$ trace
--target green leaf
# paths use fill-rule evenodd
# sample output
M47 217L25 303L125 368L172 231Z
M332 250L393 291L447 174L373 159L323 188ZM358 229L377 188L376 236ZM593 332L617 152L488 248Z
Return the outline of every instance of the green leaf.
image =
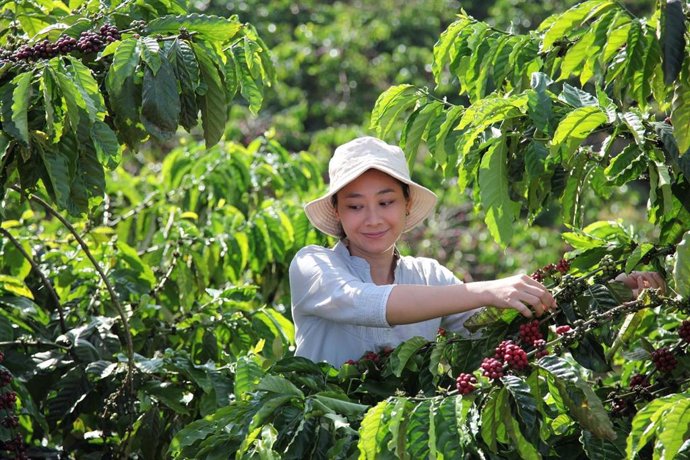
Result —
M141 119L148 132L155 138L161 141L169 140L175 133L179 122L180 108L180 101L175 74L169 60L161 58L160 67L155 74L149 67L145 67L142 89Z
M662 58L664 79L664 83L668 85L672 84L678 77L681 71L685 54L685 41L686 23L681 0L667 0L661 2L661 17L659 21L660 37L662 52Z
M657 441L655 445L655 456L662 459L667 458L671 459L676 457L676 455L687 438L690 430L690 397L686 394L684 399L672 405L669 411L665 413L657 436Z
M433 457L435 453L435 440L434 438L436 429L432 415L432 405L434 405L435 399L420 401L410 413L406 431L406 445L407 451L411 459L419 459Z
M599 11L606 6L609 2L598 0L590 0L577 5L571 8L567 11L548 22L543 23L539 28L543 30L544 25L548 23L548 28L543 38L541 47L543 52L550 50L557 41L573 31L572 30L576 28L595 11Z
M197 102L196 92L199 85L199 67L192 48L186 41L180 40L175 40L168 54L168 58L172 64L175 75L180 87L180 123L185 129L189 131L197 124L199 108Z
M172 15L164 16L154 19L147 24L148 31L152 34L177 34L184 29L207 40L211 40L221 42L227 42L234 38L242 28L242 24L238 21L236 16L232 16L228 18L217 16L198 14L190 14L176 16Z
M378 137L385 139L400 113L405 111L412 107L417 101L417 88L412 85L406 84L391 87L378 97L373 109L370 122L370 128L375 129Z
M417 153L420 144L423 139L424 134L430 121L443 113L443 103L436 101L432 101L415 110L406 122L401 134L400 147L405 151L408 161L408 165L412 170Z
M608 441L603 439L597 438L590 432L586 430L582 430L579 440L583 447L588 458L593 459L614 459L625 458L625 445L620 446L621 442L617 439L623 440L623 436L619 435L615 442Z
M192 44L197 61L199 65L200 75L200 81L206 86L206 93L198 95L199 106L201 110L203 131L207 149L208 148L218 143L224 133L228 115L227 110L227 100L219 71L212 60L208 55L207 50L194 43Z
M424 337L416 336L404 342L395 349L391 355L390 362L391 371L395 376L400 377L405 369L410 359L417 353L420 348L429 343Z
M672 106L671 117L673 125L673 130L681 156L690 150L690 59L686 59L683 65L681 76L674 84L674 93L672 101Z
M690 231L687 231L683 236L682 241L677 245L673 270L673 277L675 284L675 289L678 294L687 299L690 298Z
M551 99L547 93L547 87L551 82L548 76L540 72L536 72L532 75L531 84L533 90L528 92L528 115L538 129L543 132L547 133L551 133L551 124L553 116Z
M597 107L599 103L598 99L591 94L578 88L565 83L564 82L562 91L557 98L576 108L592 106Z
M554 356L548 356L539 360L538 366L551 374L554 378L553 382L564 403L569 408L569 415L579 422L583 428L590 431L596 436L603 439L614 440L617 435L601 401L596 395L589 384L581 380L571 365L561 358Z
M382 400L375 406L367 411L361 423L359 431L359 438L358 447L360 452L359 459L364 460L370 459L375 460L380 451L380 447L377 443L377 435L379 431L384 423L384 415L389 408L390 404L388 400Z
M472 405L472 398L463 397L458 395L454 395L446 398L442 398L435 411L434 417L435 417L434 423L436 427L436 445L437 457L439 460L464 458L465 448L470 449L470 445L473 441L464 426L469 409Z
M291 382L285 378L277 375L267 374L261 380L257 388L259 390L280 394L287 394L293 397L304 398L304 393Z
M656 399L652 401L638 411L632 421L630 433L627 439L626 455L630 458L635 458L640 451L658 432L667 413L672 409L674 405L687 400L688 396L684 394L674 394Z
M100 121L96 121L91 128L91 138L97 154L98 161L103 165L110 169L115 169L121 160L121 152L120 145L115 134L108 124Z
M105 103L98 84L93 75L91 70L83 64L80 60L73 57L69 57L70 66L68 72L72 79L72 84L76 86L77 90L80 92L91 121L99 120L103 120L106 112Z
M484 441L491 452L498 453L498 448L497 443L506 444L509 442L505 421L506 416L510 416L511 411L506 388L501 388L490 394L481 412L481 436Z
M56 149L46 150L42 148L37 148L42 160L48 174L49 182L48 186L53 190L55 202L63 209L69 207L70 195L70 186L72 179L69 168L69 160L63 153Z
M468 26L472 24L471 19L461 14L459 19L449 25L447 29L441 34L433 49L433 56L432 73L437 84L440 84L443 69L456 59L458 48L462 45L463 41L458 39L459 34Z
M263 102L263 97L261 81L254 76L251 66L255 57L254 52L250 53L245 47L239 47L233 48L234 60L236 64L235 68L239 77L240 89L240 93L245 100L249 102L250 112L257 114Z
M124 38L118 45L113 55L112 62L108 69L106 77L106 85L108 92L112 94L119 93L122 89L125 80L133 75L139 62L139 57L140 51L138 46L139 42L133 38Z
M636 143L642 148L643 148L645 141L645 136L646 132L641 118L637 113L631 111L623 113L622 117L624 122L632 133Z
M524 427L527 436L531 439L535 440L539 430L539 426L537 418L537 405L535 400L531 393L530 387L525 380L516 376L506 375L501 380L510 394L515 404L517 414L520 418L521 422L520 426Z
M28 115L28 111L32 95L31 86L31 81L33 76L32 72L23 72L14 77L11 82L14 86L12 97L12 114L11 118L13 123L16 128L22 142L27 145L29 144Z
M604 171L607 178L613 185L620 186L626 183L639 178L640 174L647 170L647 158L640 146L632 143L626 146L619 154L614 157Z
M596 129L607 120L606 115L597 107L590 106L577 108L569 113L562 119L557 128L551 143L551 155L560 157L561 162L567 163L575 151L584 140Z
M491 234L495 241L504 246L508 244L512 238L514 223L520 208L519 204L512 201L509 194L509 183L507 157L507 149L505 139L501 138L492 145L482 158L479 173L479 190L482 206L485 212L485 221Z
M569 48L561 64L561 73L558 80L568 79L572 75L580 75L583 69L583 64L591 54L594 41L596 37L594 33L585 33L575 44L575 45Z

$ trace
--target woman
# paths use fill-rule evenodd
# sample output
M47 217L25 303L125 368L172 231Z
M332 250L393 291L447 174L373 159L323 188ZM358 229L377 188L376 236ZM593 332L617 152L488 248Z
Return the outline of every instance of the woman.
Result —
M372 137L361 137L338 147L329 163L329 192L304 206L307 217L318 230L341 239L332 249L309 245L297 253L290 266L290 282L297 355L338 366L361 357L363 353L393 347L415 336L422 336L432 341L440 327L467 333L462 324L477 308L488 305L500 308L513 308L526 317L539 316L557 306L554 298L542 284L524 274L491 281L463 283L449 270L433 259L399 255L396 244L402 233L410 230L431 214L437 201L434 193L411 180L402 149Z

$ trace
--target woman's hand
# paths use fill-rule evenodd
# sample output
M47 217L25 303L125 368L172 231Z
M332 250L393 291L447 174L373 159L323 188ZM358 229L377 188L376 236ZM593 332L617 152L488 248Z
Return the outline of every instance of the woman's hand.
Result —
M512 308L519 311L523 316L532 317L534 312L536 316L540 316L545 312L557 307L556 301L548 290L540 283L525 274L489 281L469 284L482 284L485 291L486 305L494 306L500 308Z
M622 273L615 278L615 280L623 283L631 289L635 298L639 295L642 290L648 288L660 289L662 295L666 290L666 285L664 280L657 272L647 271L634 271L628 274Z

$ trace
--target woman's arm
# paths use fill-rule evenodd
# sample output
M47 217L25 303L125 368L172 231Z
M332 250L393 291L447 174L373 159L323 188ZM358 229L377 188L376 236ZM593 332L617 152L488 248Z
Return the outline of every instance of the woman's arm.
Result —
M532 317L533 311L538 316L557 306L554 298L542 284L523 274L503 279L444 286L406 285L395 285L390 293L386 306L386 319L390 325L407 324L463 312L484 306L493 306L499 308L514 308L527 317Z

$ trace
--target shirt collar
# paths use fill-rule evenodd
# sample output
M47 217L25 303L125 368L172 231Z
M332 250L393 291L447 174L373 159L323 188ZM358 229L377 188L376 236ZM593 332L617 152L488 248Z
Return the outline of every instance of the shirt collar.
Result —
M341 239L333 248L335 253L343 257L348 261L350 265L357 269L358 273L366 273L370 278L370 266L366 259L356 256L351 255L347 246L347 239ZM395 247L394 252L395 268L396 276L401 260L401 255L397 247Z

